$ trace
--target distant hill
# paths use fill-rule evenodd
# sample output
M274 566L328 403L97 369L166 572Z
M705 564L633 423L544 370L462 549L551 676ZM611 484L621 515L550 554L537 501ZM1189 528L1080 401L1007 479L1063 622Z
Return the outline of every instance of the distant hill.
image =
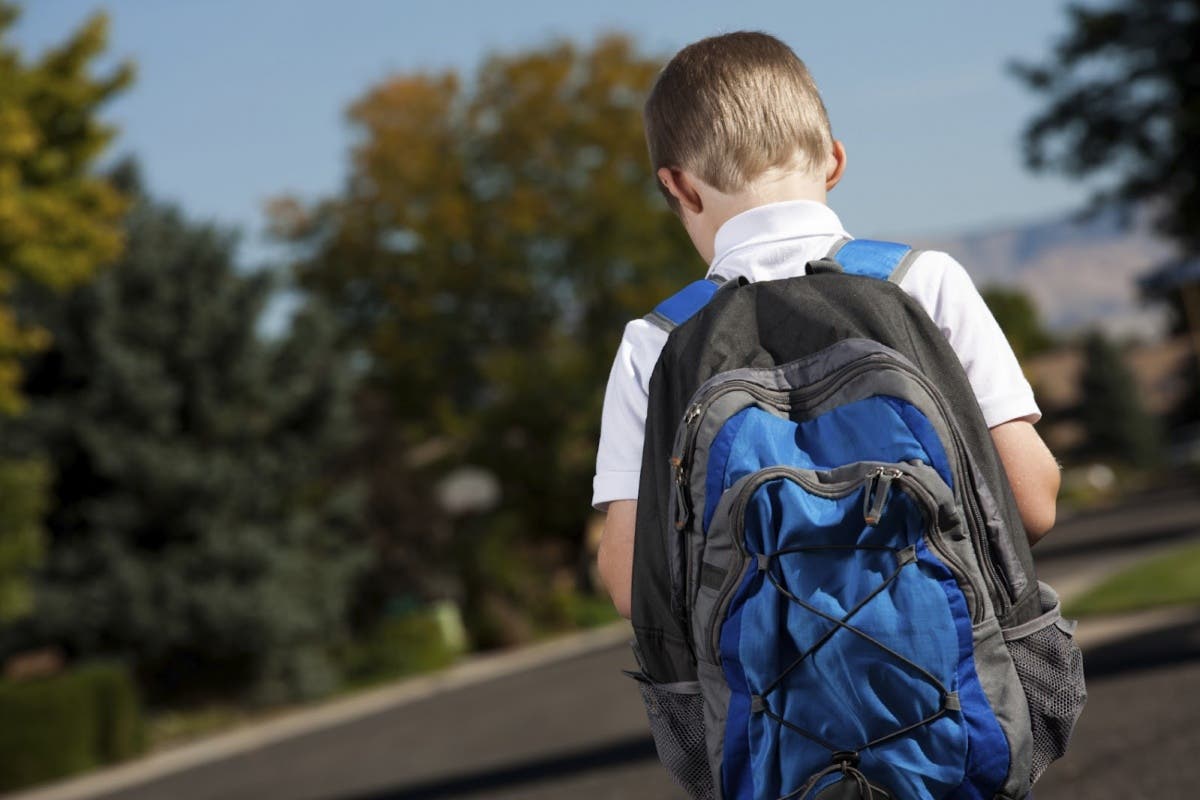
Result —
M1140 220L1125 230L1115 214L1106 213L1081 224L1067 217L1047 221L1013 225L955 236L924 237L913 240L914 246L947 251L965 266L978 286L1015 285L1029 292L1048 327L1058 334L1098 326L1111 335L1157 338L1164 333L1164 314L1162 308L1143 304L1139 298L1135 281L1141 275L1172 255L1172 247Z

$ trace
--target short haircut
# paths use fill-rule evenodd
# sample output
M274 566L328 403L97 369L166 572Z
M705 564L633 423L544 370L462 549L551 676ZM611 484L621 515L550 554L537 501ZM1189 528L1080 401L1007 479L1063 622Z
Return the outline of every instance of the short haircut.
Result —
M816 174L832 150L832 135L826 110L807 67L784 42L762 32L736 32L703 39L683 48L664 67L651 90L644 109L645 131L654 172L663 167L688 169L721 192L738 192L771 168L788 167ZM678 212L677 202L660 186L672 207Z

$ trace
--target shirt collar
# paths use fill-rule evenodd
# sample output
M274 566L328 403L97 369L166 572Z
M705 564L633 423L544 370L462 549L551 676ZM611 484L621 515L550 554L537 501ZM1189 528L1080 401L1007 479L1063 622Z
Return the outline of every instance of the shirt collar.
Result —
M801 237L821 235L847 236L839 219L833 210L823 203L809 200L795 200L768 204L749 209L727 220L716 232L714 244L714 256L707 274L713 274L722 260L735 251L757 245L782 241Z

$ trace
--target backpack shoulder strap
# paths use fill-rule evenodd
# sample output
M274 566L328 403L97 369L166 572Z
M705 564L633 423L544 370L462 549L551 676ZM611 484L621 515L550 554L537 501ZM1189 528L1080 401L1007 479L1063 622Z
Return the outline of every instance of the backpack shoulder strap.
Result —
M810 266L834 261L844 273L887 280L899 284L920 252L905 244L867 239L840 239L821 262L810 262ZM718 274L703 280L693 282L662 302L643 318L668 333L685 322L706 305L726 279Z
M825 258L837 262L845 273L888 280L896 284L900 283L921 251L915 250L908 245L899 243L866 239L840 240Z
M668 333L685 322L706 305L726 279L718 274L709 278L693 282L662 302L651 312L643 318Z

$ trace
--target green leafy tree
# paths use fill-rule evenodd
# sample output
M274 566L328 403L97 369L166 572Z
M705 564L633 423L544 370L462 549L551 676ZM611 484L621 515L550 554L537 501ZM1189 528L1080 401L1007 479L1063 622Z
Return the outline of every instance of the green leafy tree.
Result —
M1161 456L1161 433L1156 422L1146 411L1141 401L1135 380L1117 348L1100 332L1091 332L1084 341L1085 366L1081 381L1080 418L1085 430L1084 454L1089 456L1114 458L1139 467L1153 466Z
M364 356L371 385L395 431L389 443L404 455L407 488L427 486L457 464L481 467L500 477L501 507L463 526L439 563L436 550L418 545L430 527L406 524L402 517L445 521L427 490L415 492L415 504L374 519L379 538L394 549L425 554L424 573L465 576L468 607L495 607L502 596L519 605L537 602L519 594L544 589L545 580L517 572L519 564L576 564L589 500L603 389L623 324L704 270L652 181L642 132L641 104L661 62L639 55L623 37L608 37L585 49L565 42L529 52L489 57L469 81L453 73L394 76L371 88L348 112L357 137L345 191L311 207L284 199L273 207L277 232L297 246L296 274L305 290L330 302L340 321L345 344Z
M234 236L213 226L192 223L171 207L141 197L127 217L128 250L111 269L61 300L51 296L32 298L54 333L54 345L31 364L25 389L33 403L23 425L42 442L55 466L54 503L47 517L51 540L33 614L16 644L60 644L70 655L114 655L131 659L154 698L171 700L250 689L261 700L320 693L335 683L326 649L343 629L348 591L362 560L355 532L359 504L354 488L335 479L334 467L354 432L349 403L353 377L333 349L330 321L315 308L301 309L286 336L265 341L257 327L274 280L266 273L238 274L232 263ZM137 184L126 167L122 182Z
M132 67L121 66L102 77L93 77L95 61L105 48L107 25L104 15L93 16L78 31L31 63L6 38L18 14L15 5L0 1L0 416L19 415L25 404L18 390L21 379L21 359L45 347L50 339L38 320L18 315L12 296L24 282L61 290L87 280L99 266L116 258L121 246L120 217L125 205L119 193L105 180L92 174L91 168L114 134L111 128L100 123L96 112L132 80ZM46 502L47 467L32 453L19 454L6 441L0 455L0 497L5 498L0 514L0 625L28 612L32 600L27 579L42 550L41 512Z
M1003 287L992 287L982 290L981 295L1009 341L1018 359L1023 363L1028 359L1048 350L1053 344L1053 339L1043 326L1033 303L1027 294L1021 290Z

